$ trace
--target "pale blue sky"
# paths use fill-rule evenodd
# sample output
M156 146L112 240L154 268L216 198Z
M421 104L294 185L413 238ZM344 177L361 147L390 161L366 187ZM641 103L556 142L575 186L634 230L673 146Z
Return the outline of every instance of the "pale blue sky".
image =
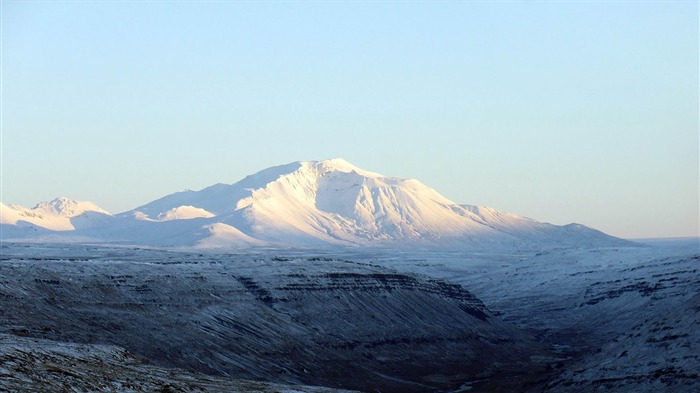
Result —
M2 2L2 202L28 206L62 195L81 200L92 200L112 212L122 212L183 188L198 189L220 182L231 183L264 168L293 161L342 157L362 168L392 176L416 178L458 203L487 205L556 224L578 222L621 237L699 236L698 2L443 2L332 3L316 2Z

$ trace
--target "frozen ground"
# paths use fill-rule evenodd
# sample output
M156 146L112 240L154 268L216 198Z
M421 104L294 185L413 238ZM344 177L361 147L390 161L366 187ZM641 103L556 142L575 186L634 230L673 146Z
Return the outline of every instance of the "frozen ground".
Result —
M39 364L57 383L69 381L86 362L107 382L97 391L114 391L112 383L141 375L140 385L193 380L192 386L239 386L240 379L255 379L294 386L313 385L369 391L520 391L543 392L588 391L657 392L700 391L700 255L697 242L686 241L645 247L553 248L537 251L451 252L361 249L267 250L243 254L172 252L147 249L72 245L3 244L0 273L0 372L17 378L0 378L0 389L33 391L29 373L23 374L16 364ZM56 365L66 373L49 371Z
M260 381L238 380L213 376L189 371L183 369L159 367L137 357L120 347L105 345L67 343L5 334L0 334L0 392L94 392L145 393L155 392L242 393L340 393L349 391L318 387L281 385Z

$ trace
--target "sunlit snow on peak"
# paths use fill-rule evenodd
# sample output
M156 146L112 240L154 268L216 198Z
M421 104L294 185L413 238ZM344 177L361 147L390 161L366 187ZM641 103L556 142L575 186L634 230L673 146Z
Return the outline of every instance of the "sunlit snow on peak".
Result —
M17 227L31 225L51 230L76 230L86 237L151 245L215 247L268 244L292 246L341 245L376 245L462 247L546 243L607 244L622 241L582 226L555 226L486 207L459 205L417 180L390 177L358 168L342 158L319 161L299 161L264 169L233 184L216 184L198 191L177 192L113 217L90 202L78 202L63 198L39 204L34 210L2 205L2 223ZM33 235L25 231L24 236Z
M87 211L93 211L105 214L109 214L108 212L102 209L94 203L89 201L78 201L64 197L60 197L48 202L40 202L31 210L41 211L70 218L80 215Z

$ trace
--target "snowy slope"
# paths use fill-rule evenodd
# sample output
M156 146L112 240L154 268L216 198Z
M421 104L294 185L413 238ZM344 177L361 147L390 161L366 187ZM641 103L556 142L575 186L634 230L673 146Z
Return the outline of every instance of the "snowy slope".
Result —
M3 224L19 224L18 214L42 216L23 221L51 230L75 230L77 236L96 238L111 242L160 246L243 247L263 245L294 246L346 245L439 246L459 247L470 246L520 245L530 243L557 243L594 245L617 244L620 240L579 225L559 227L489 208L456 204L417 180L388 177L361 169L342 159L333 160L296 162L266 169L233 184L217 184L199 191L184 191L169 195L125 213L112 217L93 204L61 200L39 204L34 210L14 210L3 216ZM102 220L96 218L95 214L103 214Z
M333 244L374 244L381 242L422 241L432 243L469 237L509 237L484 224L479 217L468 212L454 213L458 206L416 180L398 179L363 170L341 159L312 162L298 162L266 169L231 185L218 184L200 191L187 191L169 195L125 214L155 220L182 206L204 210L216 215L210 222L222 223L239 230L251 238L274 244L314 245ZM193 239L197 242L205 239Z
M67 231L104 225L109 222L110 214L92 202L86 201L76 201L64 197L60 197L48 202L41 202L31 209L16 205L7 205L0 203L0 224L11 225L22 227L37 227L57 231Z
M559 245L598 246L617 246L630 245L633 243L609 236L597 230L575 223L560 226L542 222L529 218L483 206L461 205L460 207L477 216L487 225L499 231L525 241Z
M276 180L251 192L249 196L238 201L237 208L251 225L250 229L252 233L269 241L290 236L300 235L333 243L367 244L379 241L436 240L453 238L467 235L480 236L496 235L495 231L482 223L476 216L463 216L453 213L453 203L418 181L387 177L363 171L342 160L331 160L318 162L305 162L295 171L281 176Z
M181 207L174 208L164 213L159 214L158 217L159 221L165 221L182 219L205 218L214 217L214 214L203 209L190 206L179 206Z

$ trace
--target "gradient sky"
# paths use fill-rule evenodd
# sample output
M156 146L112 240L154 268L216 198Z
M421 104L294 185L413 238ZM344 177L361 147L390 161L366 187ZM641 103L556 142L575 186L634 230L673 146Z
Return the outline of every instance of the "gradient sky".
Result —
M115 214L177 191L233 182L266 167L296 161L341 157L362 168L392 176L418 179L456 202L485 205L557 224L577 222L623 237L699 236L699 159L698 2L399 2L376 3L356 2L60 2L2 1L2 202L28 206L60 196L93 201Z

